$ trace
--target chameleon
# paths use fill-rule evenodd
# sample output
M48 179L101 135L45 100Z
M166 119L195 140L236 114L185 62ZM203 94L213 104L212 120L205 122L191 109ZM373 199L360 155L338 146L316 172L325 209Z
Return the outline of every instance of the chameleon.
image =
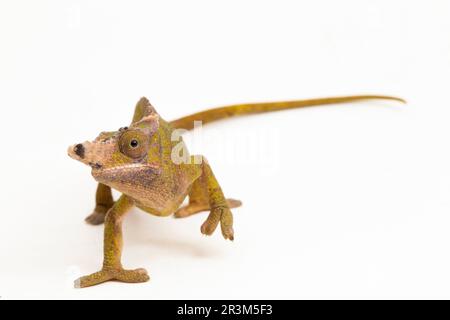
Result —
M206 158L201 155L189 155L182 138L173 140L173 133L177 130L190 130L194 128L194 121L200 121L204 124L231 117L321 105L348 103L374 99L393 100L404 103L403 99L391 96L371 95L360 95L289 101L242 104L220 107L196 113L171 121L165 121L157 112L147 98L143 97L137 102L131 124L116 131L103 131L94 140L76 144L68 147L68 156L89 166L93 177L98 183L95 198L95 209L85 220L88 224L95 225L104 224L103 265L99 272L78 278L73 285L78 288L87 287L110 281L117 281L129 283L147 282L150 278L146 270L142 268L132 270L124 269L121 260L123 243L122 234L122 221L134 206L148 213L162 217L173 215L177 218L188 217L199 212L210 211L200 230L203 235L211 235L219 225L224 239L234 240L233 217L231 209L241 206L241 201L225 197L223 192ZM174 161L173 152L176 148L183 151L182 161ZM120 197L114 202L111 188L121 192ZM187 205L181 205L188 196Z

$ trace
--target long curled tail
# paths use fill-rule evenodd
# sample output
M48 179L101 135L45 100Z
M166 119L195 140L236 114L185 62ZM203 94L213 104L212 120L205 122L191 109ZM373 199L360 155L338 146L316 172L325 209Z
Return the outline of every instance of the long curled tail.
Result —
M283 110L322 105L333 104L338 104L366 100L371 100L375 99L382 100L394 100L399 102L406 103L406 101L400 98L388 96L374 95L360 95L358 96L351 96L333 97L313 99L304 100L288 101L277 102L259 103L242 104L226 106L207 110L196 113L171 121L172 128L191 130L194 126L194 121L200 121L204 124L231 117Z

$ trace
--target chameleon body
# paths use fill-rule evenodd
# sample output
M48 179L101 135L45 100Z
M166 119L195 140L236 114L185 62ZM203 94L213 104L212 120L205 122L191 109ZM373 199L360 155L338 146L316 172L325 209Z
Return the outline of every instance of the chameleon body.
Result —
M137 103L131 125L112 132L103 132L94 140L70 146L68 150L69 156L91 167L93 177L99 182L96 193L96 204L93 213L86 218L86 222L93 225L104 224L104 254L103 265L100 271L80 278L75 281L75 287L86 287L112 280L133 283L149 281L149 277L145 269L127 270L123 268L121 263L122 243L122 222L127 213L135 206L150 214L161 216L187 217L198 212L209 211L209 215L201 227L201 232L206 235L211 235L220 223L223 238L234 240L233 217L230 209L241 205L240 201L226 198L206 159L202 156L191 156L184 153L185 162L174 161L172 151L177 146L187 150L181 140L173 141L172 136L175 129L192 129L194 121L202 121L203 124L229 117L319 105L345 103L364 100L381 99L404 101L396 97L366 95L279 102L234 105L204 111L169 122L162 119L146 98L141 98ZM112 199L111 187L123 193L116 202ZM179 207L187 196L190 202L185 207Z

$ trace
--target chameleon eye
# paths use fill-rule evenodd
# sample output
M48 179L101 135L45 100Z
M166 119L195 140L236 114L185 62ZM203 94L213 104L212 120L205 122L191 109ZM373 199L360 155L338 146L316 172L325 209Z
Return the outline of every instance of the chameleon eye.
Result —
M138 140L134 139L133 138L130 142L130 146L133 148L137 148L139 145L139 144Z
M149 146L149 137L140 130L127 130L122 133L119 139L119 146L120 152L129 157L133 159L139 159L143 158L147 154Z

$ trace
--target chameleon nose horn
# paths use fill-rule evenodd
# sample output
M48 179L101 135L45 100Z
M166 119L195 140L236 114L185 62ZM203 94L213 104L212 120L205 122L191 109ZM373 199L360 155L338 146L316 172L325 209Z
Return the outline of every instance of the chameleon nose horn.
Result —
M83 159L84 158L85 150L84 146L82 144L78 144L74 146L73 151L76 155Z

